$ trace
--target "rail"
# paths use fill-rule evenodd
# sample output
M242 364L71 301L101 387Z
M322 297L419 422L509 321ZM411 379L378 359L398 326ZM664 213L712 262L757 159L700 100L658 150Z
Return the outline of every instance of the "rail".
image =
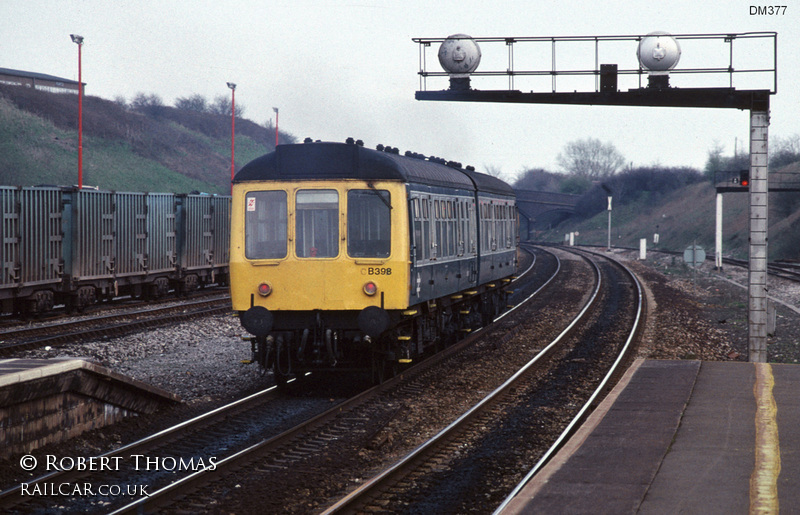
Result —
M518 484L496 510L493 514L498 515L541 469L565 444L583 422L600 399L601 394L609 387L613 378L619 375L621 369L629 355L633 341L642 328L640 323L644 317L645 299L641 283L631 270L617 262L620 267L624 269L631 278L637 289L638 305L634 324L616 360L595 391L583 406L572 421L543 456ZM601 254L592 253L597 256Z

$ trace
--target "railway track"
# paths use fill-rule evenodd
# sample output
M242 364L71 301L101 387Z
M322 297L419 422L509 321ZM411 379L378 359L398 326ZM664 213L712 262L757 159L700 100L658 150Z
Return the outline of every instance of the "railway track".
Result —
M456 352L459 347L453 347L407 373L312 418L309 411L304 412L308 421L282 433L274 428L252 430L252 426L264 426L262 419L271 419L281 408L267 393L258 394L259 400L248 400L231 408L219 409L199 420L188 423L102 456L106 458L120 457L123 464L133 456L146 456L172 460L214 457L214 466L195 471L167 471L169 487L164 490L164 471L131 471L130 466L116 474L89 475L73 472L44 476L27 483L24 488L29 492L44 484L102 484L151 485L148 495L133 506L120 507L121 501L130 500L125 498L93 497L90 501L74 497L43 500L58 504L60 509L91 511L108 511L112 509L149 511L199 489L217 476L225 475L258 459L257 454L266 454L273 464L264 466L280 471L296 460L315 456L327 444L350 432L363 433L364 420L372 420L375 430L399 413L398 409L375 399L387 391L402 396L402 390L415 387L406 385L409 376L422 374L445 356ZM42 498L27 498L20 495L21 485L0 494L0 507L20 513L53 508L40 505ZM213 493L211 499L181 501L181 506L213 501ZM230 435L259 434L255 442ZM326 396L315 404L330 406L331 400ZM470 344L466 339L460 347ZM264 435L278 435L264 439Z
M498 494L509 491L509 480L519 476L519 470L531 469L518 485L523 485L571 435L620 371L642 320L643 298L641 287L633 274L620 269L620 264L594 264L598 280L593 296L573 322L526 365L457 420L398 462L377 475L327 509L324 513L357 513L381 511L402 512L413 505L413 511L462 513L467 511L488 512L503 499ZM552 445L537 441L542 435L535 430L557 405L578 404L582 406ZM520 455L535 459L527 467ZM610 318L624 318L622 322L609 324ZM629 293L623 283L630 285Z
M796 282L800 282L800 263L785 261L777 261L768 263L767 268L768 274L790 280ZM747 269L750 265L748 260L724 257L722 259L723 264L733 265ZM682 256L684 252L664 249L651 249L650 252L656 252L676 256ZM639 248L629 247L618 247L616 246L612 249L626 250L634 252L638 252ZM601 248L605 249L606 245L597 245L583 244L579 247L596 248ZM706 261L714 263L715 259L713 254L706 255Z
M303 474L318 468L308 462L333 464L335 459L344 459L363 444L381 446L383 427L403 414L403 403L396 400L409 396L409 392L417 388L419 377L433 373L439 364L473 344L478 338L478 333L428 359L397 377L352 398L298 426L218 461L213 470L207 469L188 476L119 509L115 513L153 511L178 503L184 510L210 506L227 493L230 485L221 479L240 470L254 471L260 476L291 475L299 471ZM557 272L557 266L551 266L546 279L537 281L540 287ZM294 479L283 479L276 484L296 483ZM270 484L270 479L263 479L263 484Z
M128 310L123 310L117 313L84 317L79 319L5 330L0 335L0 358L16 352L47 346L61 345L83 340L115 337L132 332L191 319L197 317L230 312L230 297L226 294L152 308Z
M0 507L20 513L53 508L88 511L148 512L164 509L189 511L215 509L242 511L253 509L305 512L320 507L325 498L334 499L357 484L360 469L364 478L372 475L373 455L384 450L394 453L392 441L413 411L414 397L431 388L431 382L449 368L460 368L452 361L482 345L499 349L520 337L520 321L509 315L489 327L389 381L314 417L304 410L308 421L281 433L277 427L264 428L264 420L272 419L284 401L273 399L231 409L239 414L220 409L203 421L144 442L118 449L113 456L128 456L121 463L130 465L131 456L145 456L165 460L205 460L204 467L193 470L131 471L129 467L117 475L45 477L39 479L40 483L148 485L147 495L131 503L131 497L54 498L46 499L50 506L28 504L42 499L20 498L19 489L5 492L0 497ZM546 299L537 294L545 282L557 277L566 284L559 261L551 255L539 251L540 259L535 270L540 277L515 283L514 303L524 305L531 299L544 305L556 303L550 288ZM326 395L309 402L330 406L331 401ZM572 364L586 362L588 357L572 357L567 362ZM232 444L232 435L245 434L251 435ZM352 468L356 477L352 478L341 473ZM255 422L242 414L257 415ZM251 432L253 424L262 428ZM297 404L298 398L285 402Z

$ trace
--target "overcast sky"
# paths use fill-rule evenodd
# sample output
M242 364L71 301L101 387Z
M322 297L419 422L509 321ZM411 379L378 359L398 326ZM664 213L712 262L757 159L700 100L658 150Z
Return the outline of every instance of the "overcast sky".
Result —
M274 118L273 107L280 108L280 128L298 137L341 142L351 136L372 147L380 143L473 165L480 170L490 167L511 178L527 167L557 170L556 158L567 142L593 137L612 143L633 165L704 166L709 149L720 143L731 154L737 140L742 151L749 133L749 112L735 110L464 103L417 101L413 96L419 88L419 49L413 37L435 38L461 32L476 37L506 37L644 34L661 29L674 34L778 31L778 94L772 98L770 136L787 137L800 133L800 75L796 61L800 44L800 0L783 0L788 8L776 15L750 15L751 0L716 1L503 1L251 0L247 1L149 0L0 0L0 67L45 73L77 80L77 46L70 41L71 32L84 36L83 75L87 93L109 99L121 96L129 101L139 92L158 94L170 106L178 98L200 93L210 100L219 95L230 95L225 82L237 82L236 103L245 107L244 117L262 124ZM526 48L515 46L515 70L550 68L550 46ZM681 66L717 66L718 49L691 46L683 44ZM616 48L602 55L601 62L617 62L620 68L637 68L635 43ZM484 47L480 71L507 69L506 46ZM594 62L594 46L558 53L558 64ZM547 91L551 84L516 79L516 89ZM507 88L507 80L489 82L477 77L472 79L474 89ZM672 75L672 86L696 85L694 75ZM434 47L427 49L427 71L440 71ZM746 49L735 42L735 58L745 54L764 54L763 48ZM746 88L772 88L772 76L762 77ZM446 89L447 81L428 78L428 90ZM638 86L630 76L620 79L620 90ZM593 82L575 88L594 90ZM771 66L770 47L765 60Z

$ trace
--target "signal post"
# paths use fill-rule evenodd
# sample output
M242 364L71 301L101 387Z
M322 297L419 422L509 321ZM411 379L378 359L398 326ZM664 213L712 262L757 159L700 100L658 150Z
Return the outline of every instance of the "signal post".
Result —
M750 204L749 289L749 337L749 362L767 362L767 303L767 243L768 221L768 134L769 114L768 109L752 109L750 115L750 172L749 176Z

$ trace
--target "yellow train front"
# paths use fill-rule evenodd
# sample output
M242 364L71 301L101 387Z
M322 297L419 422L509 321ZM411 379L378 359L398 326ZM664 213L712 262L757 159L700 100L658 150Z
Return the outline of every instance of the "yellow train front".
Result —
M279 383L297 374L315 370L370 371L378 382L398 368L486 323L506 306L506 286L516 267L516 213L513 190L500 180L431 157L403 155L390 148L369 149L349 139L347 143L311 143L284 145L244 166L234 178L232 215L230 270L233 309L239 313L243 327L252 335L253 360L273 371Z

